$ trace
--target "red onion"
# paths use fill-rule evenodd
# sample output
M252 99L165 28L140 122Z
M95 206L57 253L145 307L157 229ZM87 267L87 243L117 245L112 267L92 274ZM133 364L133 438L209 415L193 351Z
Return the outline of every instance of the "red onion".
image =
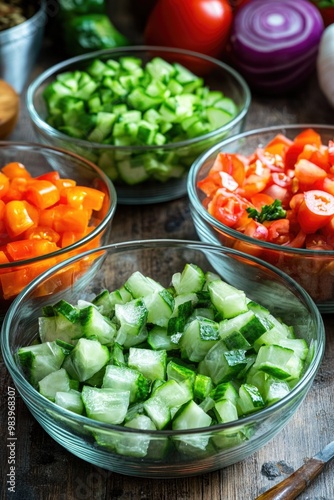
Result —
M304 81L315 70L317 53L321 37L324 30L324 24L318 9L309 0L253 0L240 8L235 15L230 41L232 62L248 81L252 88L281 93L291 90Z

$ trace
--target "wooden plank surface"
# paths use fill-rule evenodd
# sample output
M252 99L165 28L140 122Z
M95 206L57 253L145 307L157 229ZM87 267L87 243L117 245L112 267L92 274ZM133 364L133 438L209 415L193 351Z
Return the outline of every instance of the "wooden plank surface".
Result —
M124 476L97 468L77 458L52 440L36 422L16 392L16 418L17 440L15 452L16 470L15 474L16 494L10 495L7 490L9 452L6 446L7 432L7 395L13 383L4 365L0 361L0 429L1 447L0 486L2 498L25 500L84 500L88 499L137 500L251 500L285 477L334 438L334 314L324 316L327 339L326 352L321 368L309 393L300 408L284 430L262 449L242 462L219 471L198 477L162 480L142 479ZM197 239L190 215L187 196L172 202L140 207L119 206L115 216L111 238L112 242L155 237ZM265 98L254 94L247 124L248 129L270 125L290 123L334 123L334 111L329 106L318 87L316 74L293 97ZM303 500L334 500L334 462L326 466L324 471L299 498ZM111 1L111 15L118 27L138 41L139 37L136 33L130 14L128 0ZM36 140L25 109L25 102L23 93L20 120L11 140ZM46 44L31 78L55 62L55 55Z

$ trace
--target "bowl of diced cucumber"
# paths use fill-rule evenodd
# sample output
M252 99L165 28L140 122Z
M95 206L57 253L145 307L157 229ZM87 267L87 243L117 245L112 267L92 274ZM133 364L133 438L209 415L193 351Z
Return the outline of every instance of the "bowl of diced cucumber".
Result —
M2 329L1 346L4 361L20 394L32 414L51 437L71 453L99 467L126 475L161 478L198 475L226 467L251 455L269 441L293 418L311 387L322 360L325 342L324 325L318 309L308 294L292 279L269 264L235 250L195 241L171 240L141 240L109 245L72 258L40 276L17 297L5 317ZM74 273L78 265L88 259L92 268L82 276ZM41 296L39 289L49 288L52 284L53 296ZM64 273L73 273L66 289L61 279Z
M186 195L186 177L192 163L206 149L230 135L238 133L243 130L251 99L251 94L246 82L235 70L222 62L204 55L175 48L140 46L134 46L100 51L75 57L55 65L41 74L32 82L27 91L27 107L38 139L42 142L63 147L86 157L98 165L116 185L119 204L147 204L167 201Z

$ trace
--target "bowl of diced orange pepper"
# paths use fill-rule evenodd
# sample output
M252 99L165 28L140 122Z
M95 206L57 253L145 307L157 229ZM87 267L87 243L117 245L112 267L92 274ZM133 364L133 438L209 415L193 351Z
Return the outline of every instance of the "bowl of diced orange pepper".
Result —
M5 313L13 299L39 274L71 256L89 249L98 247L108 242L117 201L116 192L112 183L99 168L87 160L75 154L56 148L30 143L0 142L0 318ZM86 265L72 271L78 275L85 273L92 263L86 261ZM62 277L64 287L74 276L67 274ZM51 289L40 293L53 293Z
M321 312L334 312L334 126L305 124L276 126L245 132L221 142L198 158L192 166L188 180L188 191L193 220L200 240L218 243L237 249L266 261L288 274L303 286L318 306Z

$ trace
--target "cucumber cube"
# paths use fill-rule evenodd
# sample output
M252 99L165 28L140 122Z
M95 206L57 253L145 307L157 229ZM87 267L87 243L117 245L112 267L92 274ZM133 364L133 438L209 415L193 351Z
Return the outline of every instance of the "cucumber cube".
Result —
M191 361L198 362L204 359L209 350L214 346L219 338L218 324L210 319L204 318L197 318L190 322L186 327L179 343L182 357L189 359Z
M39 381L38 386L39 392L44 396L52 401L55 401L56 392L60 391L65 392L69 392L71 388L70 385L70 379L65 369L61 367L60 369L49 374L41 380Z
M230 421L238 420L238 413L236 405L229 399L221 399L215 403L214 409L215 415L218 421L218 422L223 423L232 422Z
M132 403L143 400L147 398L150 390L150 382L137 370L126 367L120 367L112 365L107 365L103 379L102 388L109 388L111 389L130 392L130 403Z
M45 342L41 344L37 344L20 348L18 351L18 355L19 361L31 384L35 386L41 380L46 376L56 370L60 369L65 358L65 353L63 348L54 341L52 342Z
M265 406L265 403L258 388L256 386L249 384L242 384L239 389L239 397L237 402L239 415L246 415L257 411Z
M300 358L296 356L293 350L288 348L277 345L265 345L260 348L257 355L254 365L254 369L261 370L270 375L281 380L285 380L297 378L300 376L302 369L302 362Z
M82 401L81 394L79 391L71 389L70 391L66 392L60 391L56 392L55 397L55 403L63 408L78 414L83 414L84 406Z
M164 380L166 375L167 356L167 352L165 350L153 351L151 349L147 349L134 347L130 347L129 351L128 362L128 366L136 369L144 375L148 379L152 381L159 379Z
M221 280L217 280L215 281L211 281L208 285L208 289L210 294L211 300L216 309L222 314L223 318L232 318L247 311L248 309L246 296L244 292L236 288Z
M88 417L96 420L110 424L120 424L124 421L129 405L130 395L130 391L114 391L113 389L89 387L85 385L82 390L82 399Z
M64 366L73 380L85 381L90 378L106 365L109 361L110 357L110 353L107 347L102 345L96 340L81 338L64 362Z

